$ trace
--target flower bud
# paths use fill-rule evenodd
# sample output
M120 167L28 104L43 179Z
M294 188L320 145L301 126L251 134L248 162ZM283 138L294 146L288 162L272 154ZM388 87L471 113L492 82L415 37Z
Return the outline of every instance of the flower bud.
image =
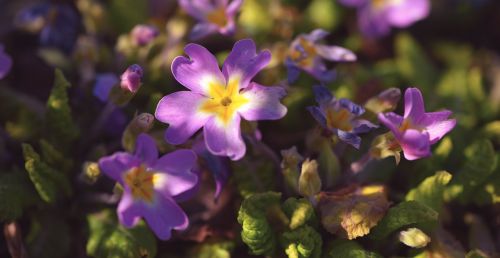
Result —
M128 91L132 93L136 93L140 87L143 74L143 70L139 65L135 64L134 64L130 66L129 66L125 72L121 75L121 81L120 86L123 90Z
M137 116L129 123L124 132L122 138L122 145L125 150L129 151L133 151L135 144L137 138L139 134L147 132L152 128L154 121L154 115L147 113L142 113Z
M143 46L148 44L153 40L159 35L159 32L157 28L153 26L140 24L134 27L131 32L131 37L134 43L140 46Z
M302 163L302 167L301 172L299 179L298 188L300 194L305 197L312 197L316 194L321 190L321 180L318 173L318 164L315 160L311 160L307 159Z
M294 145L291 149L283 150L282 149L281 154L283 158L281 164L282 173L288 186L295 192L298 192L298 188L299 170L299 165L303 158L297 151L297 149Z
M424 247L431 241L429 236L428 236L418 228L410 228L410 229L403 231L400 232L399 236L399 240L406 245L415 248L422 248Z

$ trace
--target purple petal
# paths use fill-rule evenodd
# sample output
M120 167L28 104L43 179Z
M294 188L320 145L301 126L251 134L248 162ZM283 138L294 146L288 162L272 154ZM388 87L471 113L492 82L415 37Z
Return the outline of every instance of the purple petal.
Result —
M251 79L271 61L271 53L267 49L257 54L254 41L250 39L244 39L236 42L232 50L224 62L222 70L227 81L234 76L240 78L240 89L247 87Z
M11 57L4 52L3 45L0 44L0 79L3 79L9 72L12 66L12 61Z
M315 106L309 106L311 107L307 107L307 109L318 123L324 128L328 128L326 118L324 114L321 110L321 109Z
M378 126L366 120L362 119L358 119L353 121L352 122L354 128L353 131L355 134L366 133L374 129L378 128Z
M214 24L201 22L195 25L191 31L188 37L192 40L197 40L207 36L211 34L213 34L217 32L219 28Z
M409 88L405 91L404 102L405 106L404 107L404 118L411 118L414 122L418 121L423 117L425 112L423 98L419 89L417 88Z
M404 153L405 158L408 160L414 160L430 156L431 155L430 148L429 134L426 132L421 132L417 130L411 129L406 129L399 137L395 135L401 146Z
M191 16L195 18L200 21L202 21L205 19L206 13L210 11L215 8L210 1L190 0L179 0L178 2L181 7Z
M400 133L399 128L402 123L404 119L400 116L392 112L387 112L389 113L379 113L378 116L379 121L391 130L395 135Z
M351 7L359 7L366 4L368 0L338 0L340 4Z
M243 118L250 121L263 120L276 120L284 117L287 111L286 107L280 103L280 99L286 95L286 91L281 87L267 87L253 82L240 94L249 100L249 102L237 111Z
M165 173L160 172L155 175L155 189L159 192L166 196L175 197L190 190L196 186L198 182L198 176L188 170L189 171L185 171L174 173L167 172Z
M159 238L163 240L168 240L171 236L171 230L174 229L179 230L183 230L187 228L189 224L189 221L187 216L184 212L175 202L172 198L158 194L156 195L154 206L147 206L143 211L143 215L146 221L149 226L157 236Z
M320 85L314 85L313 88L313 90L315 97L316 102L321 106L326 105L330 103L335 99L330 90L324 86Z
M198 106L207 98L199 94L187 91L179 91L163 97L159 102L154 116L160 121L169 124L169 128L166 130L165 137L166 141L175 145L183 143L204 125L208 119L209 116L198 112Z
M118 81L118 77L115 74L111 73L104 73L106 74L101 74L96 76L96 80L93 91L93 95L103 102L107 102L110 92L114 85L117 85Z
M210 118L205 125L204 130L204 136L206 143L207 148L212 154L220 156L227 156L233 160L237 160L241 159L244 155L246 151L246 147L241 135L240 128L240 121L241 119L239 115L236 115L227 125L223 124L223 122L218 121L216 117Z
M386 9L385 13L387 21L393 26L402 28L403 27L407 27L415 22L423 19L429 15L430 9L430 4L429 0L407 0L403 1L398 1L389 3Z
M243 0L234 0L227 6L226 13L229 17L234 17L241 7L243 3Z
M426 128L426 130L429 134L430 143L433 144L440 140L443 136L449 132L454 128L456 124L456 120L454 119L449 119L451 120L446 120L433 123Z
M356 61L356 55L351 51L345 48L340 47L336 46L330 46L318 44L317 46L316 44L316 50L318 54L319 55L324 58L331 61L338 62L349 62Z
M153 168L162 171L172 173L188 173L191 169L195 167L197 158L195 153L191 150L185 149L181 149L164 155L158 159Z
M136 142L135 151L134 155L139 158L142 162L147 164L151 166L155 163L158 158L158 150L156 146L156 144L153 138L148 135L144 133L141 133L137 138Z
M107 176L114 180L123 185L123 181L122 174L130 169L130 168L138 166L142 163L137 157L125 152L118 152L112 155L100 158L98 162L100 170Z
M340 106L346 109L351 113L357 116L358 116L362 115L365 111L366 110L362 107L358 105L347 99L339 99L338 103L339 103Z
M337 130L337 134L340 140L349 144L353 146L354 148L359 149L361 141L361 138L354 133L346 132L341 130Z
M311 66L307 67L302 67L304 71L308 72L308 73L321 82L330 82L334 80L336 75L335 71L331 70L328 70L325 64L319 56L316 56Z
M358 22L361 32L367 37L371 37L375 38L389 34L390 30L390 26L387 21L383 11L373 10L371 5L365 5L359 9L358 14Z
M442 111L441 111L425 113L421 120L417 121L416 122L420 125L426 127L436 122L446 120L452 113L452 112L448 110L444 110Z
M194 92L206 95L208 95L210 84L215 83L222 85L226 85L224 77L220 70L216 58L207 49L200 45L191 43L186 46L184 50L189 57L179 56L175 58L172 64L172 72L176 80L184 86Z
M316 29L311 32L312 33L306 34L302 34L300 35L304 37L308 40L312 42L315 42L320 40L324 38L330 34L326 31L322 29Z
M117 212L118 218L121 224L128 228L134 227L139 221L141 217L143 208L141 202L134 202L132 194L128 191L124 191L121 200L118 205Z

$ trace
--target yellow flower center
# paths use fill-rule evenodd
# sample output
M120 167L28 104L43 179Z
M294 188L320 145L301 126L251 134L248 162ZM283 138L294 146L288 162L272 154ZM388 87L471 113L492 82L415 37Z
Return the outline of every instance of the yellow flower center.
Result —
M316 49L313 43L309 41L302 37L300 37L299 40L299 44L303 50L303 51L298 50L295 46L292 46L289 51L289 57L295 62L299 64L299 66L306 67L313 65L313 62L315 57L317 53Z
M240 94L239 89L239 80L233 78L228 81L227 87L219 83L215 82L210 83L208 93L209 99L202 103L200 107L200 111L211 114L213 114L221 121L226 125L233 117L238 109L245 104L249 102L247 98Z
M148 202L152 202L154 197L154 187L155 183L158 179L158 175L151 171L147 171L145 166L141 164L141 166L133 168L126 172L124 179L125 184L130 188L134 199L138 200L142 200Z
M352 130L353 129L351 123L351 115L349 111L345 109L341 109L337 111L331 108L329 108L326 113L327 126L330 128L335 128L348 132Z
M221 7L216 9L215 9L207 14L207 17L206 17L208 21L219 26L220 27L225 27L228 21L226 16L225 9Z

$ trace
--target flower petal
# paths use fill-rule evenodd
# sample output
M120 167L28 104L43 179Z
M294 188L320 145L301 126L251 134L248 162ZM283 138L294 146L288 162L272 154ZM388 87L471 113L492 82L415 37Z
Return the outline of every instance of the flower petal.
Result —
M396 134L396 138L399 142L402 148L404 155L407 160L414 160L430 156L431 155L430 148L429 134L426 132L421 132L417 130L411 129L407 129L398 137Z
M286 91L281 87L266 87L253 82L240 94L244 97L248 99L248 103L241 107L238 111L243 118L250 121L263 120L275 120L284 117L287 111L286 107L280 103L280 99L286 95Z
M371 5L369 4L360 7L358 14L358 22L361 32L367 37L372 37L374 38L386 35L390 33L390 26L386 20L384 13L379 11L373 10Z
M426 130L429 134L430 139L430 143L433 144L440 140L443 136L449 132L454 128L456 124L456 120L454 119L449 119L451 120L447 120L436 122L430 125L426 128Z
M301 34L301 36L302 36L308 40L312 42L315 42L320 40L324 38L329 35L329 32L326 31L322 29L316 29L314 30L308 34Z
M267 49L257 54L254 41L250 39L244 39L235 43L234 47L224 62L222 70L227 81L234 76L240 79L240 89L246 88L253 77L271 61L271 53Z
M163 97L159 102L154 116L160 121L169 124L169 128L166 130L165 137L166 141L175 145L183 143L204 125L208 119L208 115L198 112L198 106L207 98L199 94L187 91L179 91Z
M156 144L153 138L148 135L144 133L141 133L137 138L136 142L135 151L135 156L150 166L154 164L158 158L158 150L156 146Z
M154 169L158 169L161 171L172 173L184 173L188 172L195 167L197 158L196 154L192 150L184 149L180 149L166 154L159 158L155 165L153 167Z
M213 34L217 32L218 28L216 25L209 23L199 23L194 26L189 35L189 38L192 40L197 40L202 38L208 35Z
M354 133L346 132L341 130L337 130L337 134L340 139L345 142L353 146L354 148L359 149L361 142L361 138L355 134Z
M339 2L343 5L353 7L359 7L366 4L367 2L367 0L339 0Z
M325 115L321 110L321 109L315 106L308 106L307 109L318 123L324 128L326 129L328 128L327 123L327 121Z
M160 172L155 174L155 179L154 186L157 191L167 196L175 197L185 192L190 190L196 186L198 182L198 176L188 170L187 171L177 172L173 173L160 171Z
M400 133L399 132L399 128L401 124L403 121L403 117L400 116L392 112L387 112L389 113L379 113L378 116L379 121L391 130L395 135Z
M132 194L128 191L124 191L120 202L117 208L117 213L119 220L121 224L128 228L134 227L139 221L141 217L142 210L143 208L141 202L134 202Z
M5 53L3 49L3 45L0 45L0 79L3 79L9 72L12 66L12 60L10 56Z
M287 80L289 84L291 84L293 83L299 78L301 69L289 58L288 57L285 61L285 65L287 70Z
M221 85L225 85L225 80L219 68L216 58L207 49L200 45L191 43L186 46L184 50L189 57L180 56L176 57L172 63L172 72L176 80L184 86L194 92L206 95L207 96L210 85L214 83Z
M227 4L226 14L230 17L234 17L238 11L241 7L243 3L243 0L233 0L228 6Z
M96 76L96 80L93 91L93 95L103 102L107 102L110 93L113 86L118 84L118 78L115 74L111 73L106 73L104 74L100 74Z
M329 89L324 86L320 85L314 85L313 88L313 90L315 97L316 102L321 106L326 105L330 103L335 99L333 95Z
M319 44L316 45L316 50L318 54L319 55L324 58L331 61L338 62L349 62L356 61L357 58L355 54L351 51L345 48L344 48L337 46L330 46Z
M358 105L347 99L339 99L339 102L338 102L341 107L347 109L350 113L355 115L358 116L362 115L365 111L366 110L362 107Z
M178 2L179 4L184 10L186 12L191 16L195 18L200 21L204 20L205 18L206 13L214 8L214 6L208 1L185 0L184 0L179 0Z
M417 88L409 88L405 91L404 102L405 106L404 107L404 118L411 118L414 122L418 121L423 117L425 112L423 98L421 93L419 89Z
M353 131L356 134L362 133L366 133L376 128L378 128L378 126L374 124L367 120L362 119L358 119L353 121L352 122L354 128Z
M141 161L136 157L128 153L124 152L118 152L112 155L100 158L98 162L100 170L107 176L111 178L119 183L123 185L123 181L122 174L131 168L140 165Z
M204 136L206 143L207 148L212 154L220 156L227 156L233 160L237 160L241 159L244 155L246 151L246 147L241 135L240 126L240 121L241 119L239 115L236 115L229 123L225 125L221 122L215 117L210 118L205 125L204 130Z
M404 1L393 1L389 3L386 9L385 14L387 21L393 26L402 28L403 27L407 27L415 22L423 19L429 15L430 9L430 0L406 0Z
M187 216L184 212L175 202L172 198L158 194L156 195L154 206L147 206L147 208L143 210L143 215L146 221L155 234L162 240L167 240L171 238L171 229L181 230L185 229L189 226L189 221Z

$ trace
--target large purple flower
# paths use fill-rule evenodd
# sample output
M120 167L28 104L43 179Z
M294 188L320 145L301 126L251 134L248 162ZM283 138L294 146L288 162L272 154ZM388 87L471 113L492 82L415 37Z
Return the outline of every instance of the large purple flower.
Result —
M310 74L319 81L328 82L333 80L335 76L334 71L328 69L323 60L338 62L355 61L356 57L354 53L347 49L341 47L324 45L317 42L328 35L328 32L321 29L317 29L308 34L300 34L290 45L285 63L288 70L288 79L290 83L294 82L298 77L301 69Z
M180 230L186 229L189 224L188 218L181 208L176 204L175 198L195 186L199 178L190 171L196 165L196 156L192 150L178 150L158 158L158 151L153 139L145 134L140 134L137 140L135 153L118 152L110 156L101 158L99 162L99 167L103 173L123 186L123 195L117 209L118 218L125 227L132 227L143 217L154 232L160 239L165 240L171 238L171 229Z
M423 99L420 91L416 88L409 88L405 91L404 116L402 117L392 112L386 113L381 113L377 116L381 122L391 130L402 149L404 153L405 158L409 160L415 160L421 158L426 157L431 155L430 146L438 141L447 133L453 129L456 124L456 119L447 119L453 112L446 110L427 113L425 112Z
M390 32L391 27L395 27L402 28L407 27L416 22L423 19L428 16L430 9L430 0L338 0L343 4L347 6L356 7L358 10L358 22L361 32L368 37L378 37L386 35Z
M218 32L224 35L232 35L235 30L235 17L243 2L243 0L232 0L231 3L228 3L229 0L179 0L180 6L190 15L199 21L192 30L190 36L191 39L198 39L211 34Z
M3 79L9 72L12 66L12 61L11 57L4 52L4 48L3 45L0 44L0 79Z
M205 48L196 44L189 44L185 47L185 51L189 58L182 56L177 57L172 64L172 72L177 81L190 90L176 92L162 98L158 104L155 115L158 120L170 125L166 132L165 137L170 144L182 144L197 131L203 127L204 138L208 150L214 155L227 156L234 160L238 160L244 156L246 148L241 136L240 125L241 118L251 121L262 120L274 120L282 118L286 113L287 109L279 101L285 94L285 90L280 87L266 87L251 81L254 76L270 62L271 54L267 50L257 53L255 43L248 38L237 42L225 61L221 73L216 58Z
M326 87L322 86L314 86L315 96L319 106L308 107L308 109L313 116L322 126L324 128L339 137L339 139L351 145L356 148L360 148L361 139L357 134L366 133L377 126L366 120L356 118L364 113L366 111L362 107L357 105L346 99L336 99Z

